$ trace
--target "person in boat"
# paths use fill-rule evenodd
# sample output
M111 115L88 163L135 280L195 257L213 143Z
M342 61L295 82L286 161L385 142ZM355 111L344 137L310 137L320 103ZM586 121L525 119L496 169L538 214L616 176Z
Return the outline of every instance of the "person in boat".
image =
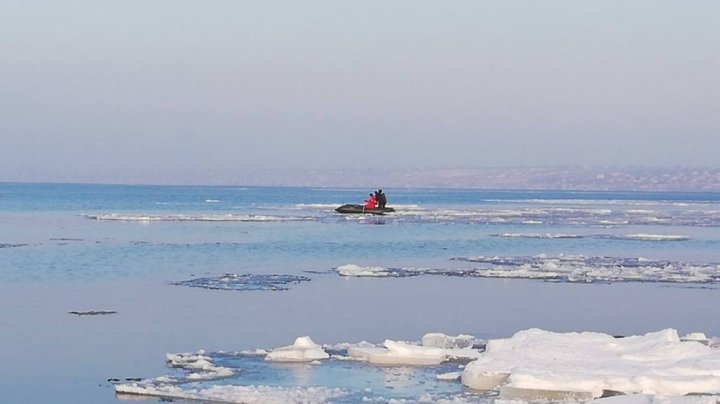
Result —
M364 208L367 209L375 209L377 205L377 202L374 195L373 194L369 194L369 197L366 201L365 199Z
M383 193L382 189L379 189L376 193L376 195L377 207L384 210L387 203L386 195Z

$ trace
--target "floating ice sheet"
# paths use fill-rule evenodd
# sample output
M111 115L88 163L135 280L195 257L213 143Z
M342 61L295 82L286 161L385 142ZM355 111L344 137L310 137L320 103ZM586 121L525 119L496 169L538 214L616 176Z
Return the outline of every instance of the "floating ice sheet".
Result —
M268 274L225 274L225 275L214 277L204 277L170 283L174 285L196 287L208 289L223 290L248 291L255 290L267 290L276 291L289 289L286 285L295 284L305 281L310 281L310 278L304 276L292 275Z
M600 282L628 282L633 281L683 283L720 283L720 264L655 260L629 257L606 257L570 256L560 255L556 256L538 255L530 256L457 257L453 260L470 262L478 266L471 268L388 268L379 266L365 267L353 264L345 264L334 269L342 276L354 277L409 277L423 275L434 275L468 277L505 278L516 278L585 283Z
M102 221L118 221L141 222L163 222L167 221L174 222L270 222L300 221L308 221L315 220L313 217L293 216L253 215L255 214L238 215L232 214L168 214L164 215L158 214L121 214L112 213L106 214L85 215L86 218Z
M542 254L535 256L506 256L459 258L458 259L483 265L475 270L478 276L488 277L552 279L571 282L587 282L608 281L612 282L627 281L671 282L682 283L711 283L720 281L720 264L706 263L693 263L674 261L655 260L638 257L572 256L549 256Z
M500 398L517 399L549 399L566 397L583 401L593 397L598 398L608 391L630 394L636 393L681 396L689 394L720 394L720 350L694 341L681 341L675 329L668 329L639 336L618 338L605 334L588 332L578 333L557 333L535 329L517 332L512 338L489 340L485 353L479 359L468 364L463 372L462 381L464 385L477 389L500 389Z
M669 203L658 202L652 209L630 209L620 206L614 206L604 200L602 207L569 206L565 207L547 206L508 208L482 208L478 207L458 208L432 208L396 209L394 214L388 215L388 219L403 222L471 223L480 224L497 224L532 225L536 224L597 226L602 227L625 225L656 225L679 226L720 226L720 210L714 209L703 206L682 207Z
M559 233L500 233L498 234L491 234L492 237L511 238L549 239L576 239L587 238L604 239L625 240L648 241L685 241L690 240L690 236L682 235L650 234L644 233L618 235L620 234L604 234L586 235Z
M170 385L145 385L134 383L136 384L120 385L116 386L116 392L121 395L135 395L154 396L173 399L184 399L230 403L257 404L274 404L301 403L305 404L326 403L343 397L348 394L341 389L320 387L287 387L218 385L202 388L186 388Z

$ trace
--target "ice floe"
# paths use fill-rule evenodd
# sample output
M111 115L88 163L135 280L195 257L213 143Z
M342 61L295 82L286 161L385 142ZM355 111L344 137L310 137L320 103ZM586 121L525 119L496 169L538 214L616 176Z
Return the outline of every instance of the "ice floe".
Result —
M548 233L502 233L498 234L489 234L493 237L512 238L526 238L549 239L572 239L583 238L584 236L576 234L549 233Z
M421 341L423 346L428 347L434 347L446 349L459 349L472 348L475 344L475 337L470 335L461 334L455 337L440 333L428 333L423 336Z
M450 359L472 359L478 357L481 351L480 349L474 349L475 337L468 335L461 335L454 337L439 333L428 333L423 336L421 345L403 341L385 340L382 346L351 346L347 348L348 356L374 364L381 365L428 365L439 364Z
M613 207L613 209L585 207L567 207L543 206L512 209L505 208L469 207L443 208L419 207L411 210L396 208L396 212L392 216L393 220L404 222L420 222L494 224L530 224L600 226L637 225L698 226L720 226L720 212L711 210L677 209L676 205L658 205L658 210L648 210L626 209L622 207Z
M481 268L476 268L472 275L486 277L541 279L573 282L591 282L604 281L608 282L637 281L687 283L710 283L720 281L720 264L706 263L708 264L646 259L641 257L614 257L570 255L549 256L543 254L534 256L504 256L460 258L455 259L481 264Z
M462 372L450 372L446 373L438 374L437 377L438 380L453 381L455 381L461 378L462 374Z
M631 240L656 241L683 241L691 239L689 236L681 235L671 235L649 234L640 233L638 234L630 234L622 236L617 236L615 237Z
M304 337L298 337L295 341L293 345L277 348L273 350L266 355L265 360L277 362L310 362L322 359L329 359L329 354L325 352L321 346L313 342L311 338L307 336Z
M109 214L95 214L85 215L87 218L100 221L117 221L140 222L163 222L167 221L174 222L183 222L187 221L194 222L277 222L300 221L311 221L316 219L312 217L298 216L284 216L262 215L246 214L242 215L226 214L169 214L165 215L157 214L120 214L113 213Z
M529 329L517 333L509 338L488 341L486 351L476 360L467 365L462 374L462 383L468 387L480 390L499 389L501 398L527 400L541 399L552 400L586 400L599 397L608 392L627 394L646 394L676 396L691 394L720 394L720 350L692 341L681 341L675 329L667 329L639 336L616 338L606 334L589 332L575 333L558 333L536 329Z
M169 366L183 369L188 371L186 378L193 381L204 380L213 380L232 376L234 372L228 368L217 366L212 362L210 357L205 355L205 351L199 351L196 353L189 353L167 354L167 362Z
M641 257L614 257L571 255L550 256L541 254L534 256L494 256L456 257L452 260L470 262L476 266L472 268L416 268L410 267L400 268L376 266L361 266L354 264L342 265L334 269L338 274L347 277L408 277L424 275L434 275L468 277L536 279L541 280L585 283L600 282L641 282L696 283L715 283L720 281L720 264L710 263L695 263L646 259Z
M444 362L447 358L445 350L441 348L436 348L414 345L400 341L385 340L384 347L367 348L357 347L352 347L348 349L348 356L367 361L372 364L381 365L435 365Z
M305 404L324 403L343 397L347 394L344 390L337 388L315 387L292 387L217 385L205 388L186 388L170 385L150 385L130 384L116 386L116 392L120 394L126 394L150 396L156 396L166 398L198 400L230 403L259 404L272 404L301 403Z
M194 287L218 290L229 290L240 291L261 290L276 291L288 289L286 285L297 284L301 282L310 281L310 278L304 276L275 274L227 274L215 277L203 277L170 283L173 285Z
M605 234L583 235L575 234L553 233L500 233L498 234L490 234L491 237L512 238L545 239L580 239L584 238L605 239L625 240L648 241L685 241L690 240L690 236L682 235L648 234L644 233L632 234Z

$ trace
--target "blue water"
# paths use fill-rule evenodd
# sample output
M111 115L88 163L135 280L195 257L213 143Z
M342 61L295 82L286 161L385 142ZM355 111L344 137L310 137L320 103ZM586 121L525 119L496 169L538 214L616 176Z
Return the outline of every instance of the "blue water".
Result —
M288 345L298 336L309 335L319 343L420 339L425 332L468 333L481 338L504 337L524 328L537 327L561 331L593 330L617 334L643 333L671 326L681 331L720 335L720 295L715 284L637 282L577 284L521 279L495 279L425 276L396 279L341 278L332 269L345 264L391 267L465 268L469 263L454 258L485 256L579 255L653 259L702 264L720 262L720 193L662 193L384 189L397 213L380 216L353 216L334 213L333 207L347 203L361 203L370 190L354 189L39 184L0 184L0 345L8 347L7 366L0 370L0 389L11 402L116 402L108 377L153 377L165 374L164 353L204 350L235 350ZM311 280L287 285L287 290L218 290L181 286L203 277L211 278L230 273L303 276ZM637 234L685 236L681 241L632 240L615 237ZM114 310L117 315L78 317L67 313L74 310ZM574 234L577 238L517 237L517 235Z

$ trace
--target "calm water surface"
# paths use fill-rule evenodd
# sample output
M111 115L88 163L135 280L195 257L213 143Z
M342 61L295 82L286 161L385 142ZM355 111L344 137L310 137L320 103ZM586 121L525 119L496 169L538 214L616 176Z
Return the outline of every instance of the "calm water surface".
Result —
M673 326L683 333L698 331L720 336L720 295L715 284L687 284L648 282L578 283L434 276L403 278L341 278L332 269L345 264L392 267L464 268L468 263L451 258L480 256L579 255L658 259L702 263L720 263L720 195L704 193L640 193L480 191L474 190L385 190L397 213L384 216L344 216L332 210L343 203L360 203L369 190L346 189L0 184L0 335L6 366L0 367L0 387L5 401L41 403L117 403L109 378L154 377L167 373L164 354L170 352L237 350L288 345L298 336L309 335L318 343L420 339L426 332L465 333L481 338L505 337L530 326L559 331L600 331L615 334L638 334ZM175 282L229 273L302 275L311 278L284 291L222 291L171 285ZM620 237L634 234L685 236L683 241L632 240ZM104 316L76 316L67 313L74 310L112 310L118 313ZM575 238L538 237L571 233Z

